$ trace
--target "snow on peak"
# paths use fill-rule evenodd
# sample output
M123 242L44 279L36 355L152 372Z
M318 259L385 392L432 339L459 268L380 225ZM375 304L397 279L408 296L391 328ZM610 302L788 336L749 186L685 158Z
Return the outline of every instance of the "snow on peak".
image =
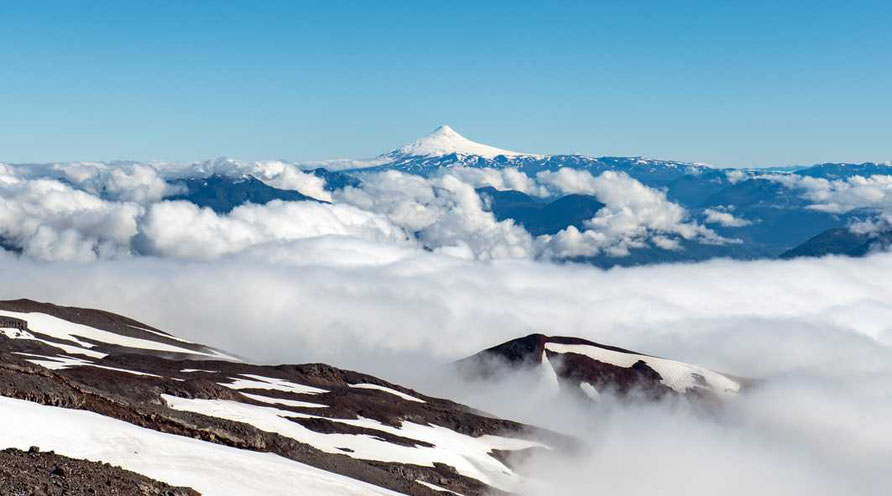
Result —
M463 137L448 125L441 125L431 133L417 140L394 151L389 155L428 156L442 156L454 153L464 155L474 155L486 158L493 158L499 155L510 156L526 155L525 154L497 148L475 142Z

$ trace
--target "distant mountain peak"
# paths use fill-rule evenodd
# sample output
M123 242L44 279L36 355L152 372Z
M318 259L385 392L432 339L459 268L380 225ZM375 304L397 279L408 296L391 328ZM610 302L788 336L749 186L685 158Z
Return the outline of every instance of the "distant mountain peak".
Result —
M388 154L390 156L416 156L433 157L453 154L478 156L490 159L500 155L511 156L528 155L521 153L497 148L472 141L464 137L449 126L444 124L437 128L431 133Z

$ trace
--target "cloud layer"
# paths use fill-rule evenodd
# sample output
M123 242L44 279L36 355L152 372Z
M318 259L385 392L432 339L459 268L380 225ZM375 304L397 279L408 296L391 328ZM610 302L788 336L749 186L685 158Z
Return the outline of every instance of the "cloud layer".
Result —
M622 173L608 172L596 177L585 171L565 169L530 177L514 169L449 168L430 178L390 171L361 173L361 184L329 192L323 179L284 162L246 162L222 159L191 164L85 163L0 166L3 201L0 205L0 236L6 248L42 260L87 260L145 255L179 258L210 259L278 244L280 253L290 241L335 236L437 251L458 257L485 260L512 258L551 259L596 255L625 256L633 249L651 247L678 251L681 240L715 244L731 242L694 220L684 208L668 200L664 192L647 186ZM535 237L509 219L498 221L483 203L474 188L484 186L520 190L537 197L560 196L574 193L594 195L606 205L580 229L572 226L552 236ZM264 205L245 205L223 215L185 203L163 200L181 191L175 180L216 174L237 178L250 174L274 187L293 190L333 204L289 203L274 202Z
M696 240L707 243L722 244L733 241L721 237L708 228L689 218L688 213L683 207L668 200L664 191L648 187L623 173L608 171L596 177L587 172L564 168L554 172L542 172L537 175L538 180L554 190L566 194L589 194L595 196L606 205L593 218L586 222L586 229L581 231L572 226L553 236L544 236L540 241L545 252L557 258L591 256L604 252L613 256L625 256L632 248L645 248L649 244L668 250L680 249L680 240Z

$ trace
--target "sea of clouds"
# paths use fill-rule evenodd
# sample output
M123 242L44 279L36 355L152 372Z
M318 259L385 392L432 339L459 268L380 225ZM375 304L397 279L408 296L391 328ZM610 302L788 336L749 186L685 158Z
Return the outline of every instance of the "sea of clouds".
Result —
M589 449L569 461L535 457L527 462L538 480L520 491L532 495L589 494L598 490L614 494L769 495L887 494L892 444L892 254L881 253L860 259L836 258L741 262L726 260L603 270L591 266L553 263L548 253L612 250L619 254L640 245L682 239L721 240L661 193L619 173L594 177L570 170L529 178L507 170L458 170L429 179L389 172L363 177L363 187L333 192L329 204L302 202L242 206L223 216L187 203L161 200L171 191L171 178L197 175L198 165L166 168L156 164L80 165L0 166L0 232L7 250L0 253L0 299L25 298L103 309L127 315L181 336L263 362L322 362L375 374L433 395L442 394L498 414L573 434L585 440ZM530 332L576 336L761 380L760 386L709 414L682 402L644 403L618 401L606 395L598 404L552 398L521 381L493 384L479 390L443 378L442 367L453 360ZM473 187L488 184L545 196L558 192L592 193L608 206L583 231L535 239L514 223L495 221ZM892 204L888 181L863 179L840 181L797 180L819 209ZM319 179L282 163L201 164L207 174L226 168L307 193L324 193Z
M50 261L88 261L139 256L207 260L250 251L284 250L281 245L324 236L340 236L396 246L405 246L479 260L514 258L554 260L603 254L621 258L635 249L652 247L680 251L683 240L713 245L741 242L718 235L709 225L742 226L750 222L736 217L731 210L718 207L706 210L699 220L682 206L669 200L663 190L646 186L622 172L606 172L596 177L586 171L563 169L530 177L514 169L448 168L428 178L393 171L357 173L363 183L332 192L325 189L325 180L290 163L278 161L252 162L223 159L185 164L116 162L108 163L0 164L0 246L31 258ZM553 235L533 236L510 219L498 221L474 189L483 186L517 190L541 198L575 194L592 195L606 205L580 229L571 226ZM886 228L892 209L892 176L853 177L841 181L769 173L760 177L781 183L810 202L811 209L840 213L866 207L881 213L854 228L863 231ZM207 177L214 174L236 177L251 175L274 187L295 190L325 203L276 201L263 205L243 205L224 215L185 202L164 200L182 191L178 179Z
M393 171L359 173L363 184L329 192L323 179L285 162L247 162L219 160L189 164L79 163L19 165L0 165L0 239L6 248L32 258L51 261L86 261L142 256L207 260L299 240L331 235L436 251L481 260L512 258L556 259L605 253L617 256L627 255L630 249L652 246L677 250L682 240L716 243L731 243L691 217L684 208L668 200L663 191L646 186L622 173L608 172L594 178L589 172L566 169L529 177L515 170L454 168L428 178ZM575 193L594 195L606 205L580 230L573 226L552 236L533 236L511 220L498 221L474 189L483 186L520 190L540 198ZM275 201L265 205L243 205L224 215L185 202L163 200L181 191L175 180L215 174L235 177L249 174L274 187L295 190L327 203Z

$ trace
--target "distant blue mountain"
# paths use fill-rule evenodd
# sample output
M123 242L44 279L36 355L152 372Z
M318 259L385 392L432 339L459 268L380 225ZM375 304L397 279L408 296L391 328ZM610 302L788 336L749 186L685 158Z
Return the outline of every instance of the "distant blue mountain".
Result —
M322 167L316 168L316 169L305 171L325 180L325 190L330 191L340 190L346 187L359 187L362 183L362 181L345 172L331 171Z
M172 184L183 186L187 191L165 198L169 200L183 200L188 201L200 207L207 207L218 213L228 213L236 207L247 203L264 204L274 200L291 201L321 201L302 194L296 191L274 188L251 176L232 178L221 175L213 175L206 178L193 178L176 181Z
M889 248L892 244L892 230L867 233L857 233L847 228L833 228L825 231L809 239L800 245L781 254L780 258L815 257L830 255L841 255L853 257L863 256L875 250Z
M727 176L726 171L717 169L699 171L695 174L686 174L672 181L666 185L667 199L689 208L699 207L720 192L733 184Z
M830 179L842 179L855 176L888 175L892 175L892 163L872 163L871 162L858 164L842 163L830 163L818 164L795 171L794 174L802 176Z
M521 225L534 236L545 234L554 234L570 226L584 230L584 222L594 217L604 204L598 201L594 196L574 194L565 196L549 202L535 199L519 191L500 191L490 187L484 187L477 190L479 195L483 198L485 203L499 221L510 219Z
M707 166L680 162L650 159L638 157L601 157L597 158L578 155L526 156L498 156L489 158L452 153L446 155L429 157L425 156L411 156L395 157L392 162L361 170L368 171L395 170L407 173L428 176L442 172L443 168L458 167L483 168L514 168L531 176L544 171L554 171L565 167L588 171L596 176L606 171L621 171L649 186L663 186L685 176L710 171Z

